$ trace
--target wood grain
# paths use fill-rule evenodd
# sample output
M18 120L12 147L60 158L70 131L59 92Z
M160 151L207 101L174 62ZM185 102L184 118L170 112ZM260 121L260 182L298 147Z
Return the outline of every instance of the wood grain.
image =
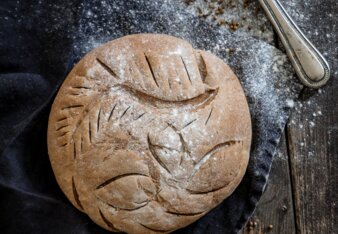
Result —
M303 1L298 1L284 0L283 2L289 13L316 47L328 58L332 71L331 81L323 88L318 92L310 91L305 89L301 97L302 103L293 113L288 126L288 145L290 154L291 170L295 203L297 233L338 233L337 205L338 195L337 185L338 167L338 94L337 69L338 65L337 52L338 41L337 36L337 18L338 4L336 0L319 1L315 0Z
M287 182L281 177L288 169L277 157L273 164L270 176L269 186L264 194L255 214L244 230L244 233L338 233L337 207L336 202L338 198L337 182L338 148L338 84L337 80L338 76L338 61L337 55L338 39L336 34L337 30L337 21L336 13L338 9L338 2L333 0L325 1L301 1L281 0L284 6L291 16L313 43L324 55L329 61L332 71L331 81L323 88L318 91L304 89L299 103L291 116L287 129L287 143L289 155L284 156L290 160L285 162L290 166L290 170L292 181ZM284 221L278 219L278 202L280 198L292 192L293 203L295 208ZM276 191L280 192L276 200L267 204L266 200L273 195ZM277 186L276 177L288 184ZM286 153L285 144L281 144L280 151Z
M295 229L294 214L290 179L288 156L286 146L285 134L283 135L278 152L275 157L272 166L268 185L261 199L254 215L247 224L242 233L245 234L278 233L295 233Z

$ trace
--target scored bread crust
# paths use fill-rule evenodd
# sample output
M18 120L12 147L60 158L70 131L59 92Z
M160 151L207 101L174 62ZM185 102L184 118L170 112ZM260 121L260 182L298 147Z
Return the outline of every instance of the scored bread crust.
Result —
M104 228L111 231L133 233L168 233L192 223L216 206L233 192L243 177L248 163L252 132L249 108L239 80L227 65L220 59L208 52L193 49L188 42L168 35L148 34L137 34L123 37L104 44L87 54L73 69L63 83L56 97L51 110L48 128L48 150L52 167L58 183L65 194L75 207L89 215L92 220Z

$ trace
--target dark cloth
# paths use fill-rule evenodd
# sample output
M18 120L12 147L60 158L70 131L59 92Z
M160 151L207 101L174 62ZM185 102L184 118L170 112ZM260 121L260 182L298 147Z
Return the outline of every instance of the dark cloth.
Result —
M279 65L279 73L273 70L274 58L283 55L273 47L253 39L241 37L211 26L187 13L176 1L118 0L95 1L85 0L66 1L62 0L29 1L19 0L0 1L0 229L0 233L108 233L71 205L56 183L49 161L46 142L48 116L52 102L60 85L72 67L84 54L97 45L122 36L134 33L167 33L188 40L195 48L210 50L228 62L242 82L249 101L253 124L253 143L250 162L246 175L237 190L220 205L198 221L176 233L234 233L241 229L254 210L266 184L274 152L289 112L285 99L294 99L299 91L299 86L294 80L292 70L285 58ZM267 85L262 90L252 85L255 78ZM238 48L230 56L225 48Z

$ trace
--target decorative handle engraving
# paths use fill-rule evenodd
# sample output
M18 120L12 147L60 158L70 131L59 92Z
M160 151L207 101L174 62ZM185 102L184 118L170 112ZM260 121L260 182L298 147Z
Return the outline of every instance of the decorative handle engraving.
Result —
M302 83L307 86L313 88L319 88L327 82L330 76L330 69L327 62L316 48L311 43L292 20L278 0L259 0L268 17L273 25L281 40L296 72Z

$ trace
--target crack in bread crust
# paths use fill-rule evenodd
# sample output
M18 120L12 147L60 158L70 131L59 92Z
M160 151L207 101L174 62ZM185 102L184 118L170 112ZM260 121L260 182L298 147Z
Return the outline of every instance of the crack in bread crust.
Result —
M141 91L136 90L124 85L119 86L132 96L136 97L140 103L147 105L151 105L157 108L166 109L176 107L180 107L185 110L195 110L204 108L206 106L210 105L210 104L214 99L217 95L218 91L218 88L212 89L205 92L195 97L186 99L185 100L175 101L171 101L160 99L156 97L152 96Z

